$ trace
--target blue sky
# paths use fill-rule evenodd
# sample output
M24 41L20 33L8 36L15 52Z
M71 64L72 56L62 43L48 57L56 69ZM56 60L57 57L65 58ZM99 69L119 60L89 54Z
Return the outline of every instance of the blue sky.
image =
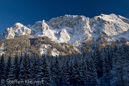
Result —
M89 17L93 17L101 14L101 13L105 14L109 14L114 13L118 15L121 15L125 17L129 18L129 0L0 0L0 33L3 33L6 28L9 27L13 26L16 22L19 22L25 25L32 24L33 24L37 21L40 21L44 19L47 21L54 17L62 16L66 14L75 15L83 15Z

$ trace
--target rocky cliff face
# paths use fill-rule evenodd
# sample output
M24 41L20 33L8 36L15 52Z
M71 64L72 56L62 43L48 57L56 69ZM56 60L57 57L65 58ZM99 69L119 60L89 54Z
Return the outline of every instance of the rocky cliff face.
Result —
M24 25L20 23L16 23L15 25L11 27L6 29L4 33L1 35L0 36L0 40L5 39L9 39L17 37L23 35L27 35L33 37L39 37L46 36L54 42L59 44L63 43L67 43L71 44L76 47L80 48L86 44L86 43L91 42L92 44L96 44L96 45L102 41L103 41L103 37L105 41L106 39L106 44L110 45L112 41L113 42L119 41L123 40L123 39L128 41L129 39L129 19L126 18L119 15L112 14L108 15L102 14L100 16L96 16L92 18L87 17L83 16L75 15L67 15L55 18L53 18L49 21L46 22L45 20L36 22L34 25L32 25L24 26ZM89 46L91 46L90 44ZM43 48L43 45L42 46Z

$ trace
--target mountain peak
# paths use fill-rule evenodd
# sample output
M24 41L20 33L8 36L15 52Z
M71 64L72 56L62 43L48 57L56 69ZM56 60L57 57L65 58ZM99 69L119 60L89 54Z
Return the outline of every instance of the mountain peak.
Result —
M20 27L24 26L24 25L18 22L14 24L15 27L20 26Z

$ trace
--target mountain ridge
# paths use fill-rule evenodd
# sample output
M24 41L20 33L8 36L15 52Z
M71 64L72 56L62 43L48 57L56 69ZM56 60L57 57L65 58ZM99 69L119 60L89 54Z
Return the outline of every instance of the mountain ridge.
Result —
M90 41L92 41L92 43L96 45L100 42L100 38L102 42L103 38L102 38L103 36L105 41L106 39L107 45L110 45L112 41L121 41L121 39L129 40L129 34L128 36L129 30L129 19L126 18L122 16L113 14L108 15L104 14L101 14L101 15L91 18L80 15L68 15L57 17L58 18L53 18L48 21L42 20L44 21L38 21L33 25L24 26L23 24L19 23L15 23L14 26L11 27L6 29L4 33L1 35L0 36L0 40L5 39L12 39L16 37L24 35L28 35L30 37L41 37L45 36L49 38L52 41L59 44L64 43L69 43L78 48L79 48L80 50L84 43L86 43Z

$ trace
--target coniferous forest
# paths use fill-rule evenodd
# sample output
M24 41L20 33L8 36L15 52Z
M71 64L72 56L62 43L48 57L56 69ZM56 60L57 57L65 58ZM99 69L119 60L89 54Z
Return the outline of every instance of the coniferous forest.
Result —
M28 54L24 54L20 56L20 57L16 55L14 58L8 57L8 59L5 59L4 56L1 56L0 61L0 77L1 83L0 81L0 86L129 86L129 46L123 45L120 47L116 47L118 46L104 48L100 50L96 49L93 52L89 53L84 53L76 55L61 56L55 57L45 56L39 57L35 55L31 56L31 58Z

